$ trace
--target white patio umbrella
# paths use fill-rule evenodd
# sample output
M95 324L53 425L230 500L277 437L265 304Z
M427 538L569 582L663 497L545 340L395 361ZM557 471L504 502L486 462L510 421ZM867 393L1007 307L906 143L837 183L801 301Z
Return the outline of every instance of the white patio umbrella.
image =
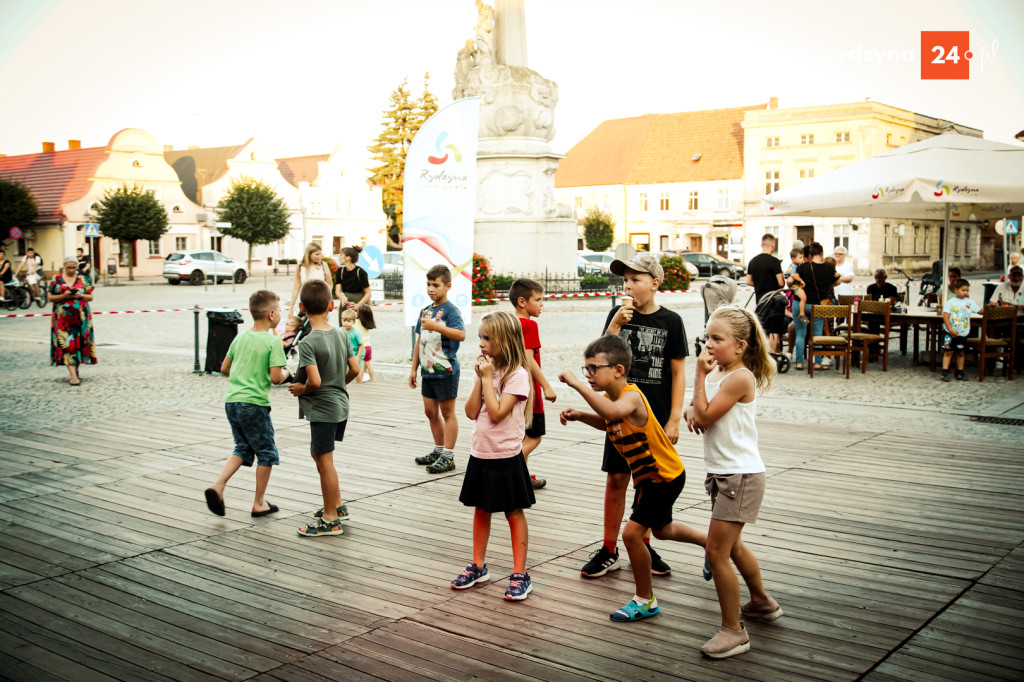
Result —
M990 141L953 132L942 134L883 153L765 196L761 203L764 215L791 215L925 219L938 219L944 216L943 275L944 281L949 267L948 240L951 220L988 219L1019 218L1024 212L1024 147Z

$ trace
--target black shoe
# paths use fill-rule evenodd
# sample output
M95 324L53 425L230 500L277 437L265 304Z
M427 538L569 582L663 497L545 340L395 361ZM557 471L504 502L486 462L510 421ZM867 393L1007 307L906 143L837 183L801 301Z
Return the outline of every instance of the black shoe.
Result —
M651 571L653 575L664 576L669 574L671 570L670 566L662 560L660 556L649 543L645 543L651 557Z
M941 376L941 381L945 382L949 382L950 380L949 371L947 370L943 370Z
M437 458L435 462L426 467L426 472L433 474L450 472L455 470L455 465L453 460L442 455Z
M588 578L595 578L603 576L609 571L621 568L619 561L619 555L618 551L612 553L608 551L606 547L603 546L591 555L590 559L581 570L581 576Z
M416 457L415 459L415 463L421 465L430 465L434 463L442 454L435 451L431 451L428 455Z
M956 379L960 381L965 381L966 379L965 372L963 371L957 371L956 374Z

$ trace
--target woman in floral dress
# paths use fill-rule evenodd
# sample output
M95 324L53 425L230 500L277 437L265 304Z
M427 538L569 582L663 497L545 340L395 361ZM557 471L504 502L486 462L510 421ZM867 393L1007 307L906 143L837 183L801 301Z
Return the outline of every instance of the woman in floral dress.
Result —
M81 382L78 372L78 364L97 364L91 312L87 303L93 300L93 287L90 281L77 273L78 263L76 256L64 257L63 268L52 280L49 291L50 299L53 304L51 336L51 364L67 366L70 386L78 386Z

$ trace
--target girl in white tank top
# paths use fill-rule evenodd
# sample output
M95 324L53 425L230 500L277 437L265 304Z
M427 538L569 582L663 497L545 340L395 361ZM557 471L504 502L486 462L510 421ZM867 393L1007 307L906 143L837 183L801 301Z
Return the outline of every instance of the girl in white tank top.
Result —
M715 659L733 656L750 650L749 637L739 618L741 611L745 619L774 620L783 614L777 603L765 592L757 559L740 538L744 524L755 520L764 494L765 466L758 453L755 419L756 395L767 389L775 372L775 363L768 352L768 342L762 327L752 312L735 305L717 308L709 319L705 333L708 339L703 353L698 357L693 399L683 414L691 431L703 434L708 493L712 496L712 514L706 548L705 579L714 578L720 603L721 625L718 633L700 649L704 655ZM751 600L741 606L739 583L730 562L734 562L750 591Z

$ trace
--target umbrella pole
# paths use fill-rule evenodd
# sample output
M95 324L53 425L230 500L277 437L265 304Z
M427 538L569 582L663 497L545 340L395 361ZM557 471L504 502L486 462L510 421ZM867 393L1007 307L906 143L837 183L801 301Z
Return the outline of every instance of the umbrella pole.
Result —
M951 230L951 203L945 202L945 228L943 238L943 269L941 275L941 281L937 298L938 303L937 306L940 312L946 301L946 293L952 283L947 281L950 266L949 237Z

